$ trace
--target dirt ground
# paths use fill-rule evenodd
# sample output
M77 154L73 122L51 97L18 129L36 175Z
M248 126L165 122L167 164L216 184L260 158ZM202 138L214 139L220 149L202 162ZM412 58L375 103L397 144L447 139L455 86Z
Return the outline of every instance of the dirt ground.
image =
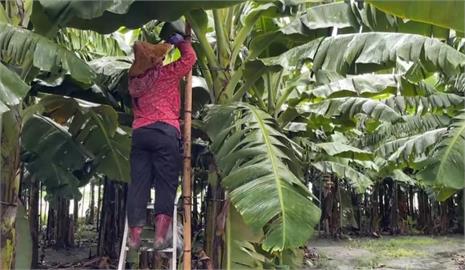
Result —
M325 239L317 239L312 241L309 246L310 259L306 259L306 269L319 269L323 270L328 269L340 270L351 269L389 269L428 270L457 269L461 270L465 269L465 239L463 235L452 235L450 236L397 236L395 237L385 236L379 239L365 238L350 239L337 241Z
M93 246L87 246L56 250L52 248L48 248L40 252L39 251L39 256L43 255L40 267L44 269L66 268L72 265L74 265L80 262L84 262L88 260L96 254L96 247L92 245Z
M345 240L313 239L308 247L310 257L305 260L305 269L334 270L371 269L379 269L392 270L396 269L409 270L465 270L465 239L463 235L435 236L384 236L378 239L368 238L357 238ZM79 248L55 250L49 249L40 252L44 260L43 268L66 268L79 262L88 260L90 256L95 255L95 243L85 243ZM75 269L77 267L69 267Z

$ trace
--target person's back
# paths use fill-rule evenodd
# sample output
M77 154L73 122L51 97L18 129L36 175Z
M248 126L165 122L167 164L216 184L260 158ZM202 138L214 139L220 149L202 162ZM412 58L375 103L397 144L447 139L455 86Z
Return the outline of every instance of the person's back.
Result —
M189 41L184 41L176 44L181 52L181 59L173 63L163 66L159 65L155 66L138 76L130 78L129 83L129 87L130 93L133 99L133 111L134 117L133 128L137 128L160 121L167 123L179 129L180 94L179 89L180 80L189 72L196 60L195 53Z
M163 66L163 58L170 46L166 44L154 45L146 43L138 43L134 45L135 60L129 71L129 91L132 98L134 119L133 126L131 153L131 181L128 191L127 213L130 230L130 236L129 247L138 248L140 244L140 235L146 222L146 209L151 187L154 184L156 193L155 200L155 249L161 249L167 246L166 235L171 222L174 209L175 197L182 163L181 142L179 122L180 102L179 84L181 79L189 72L196 60L195 53L189 41L185 41L182 36L176 35L170 41L181 51L181 58L176 62Z

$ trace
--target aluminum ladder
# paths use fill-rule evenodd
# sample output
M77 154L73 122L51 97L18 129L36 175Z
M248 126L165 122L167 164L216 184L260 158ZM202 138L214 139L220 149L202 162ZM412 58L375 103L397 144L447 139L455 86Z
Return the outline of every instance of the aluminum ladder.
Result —
M161 250L158 250L155 252L160 253L171 254L170 263L170 267L169 269L173 270L177 270L177 249L178 233L177 228L178 230L177 221L177 204L175 203L173 214L172 231L172 244L170 248L165 249ZM130 248L127 246L128 234L128 226L127 215L125 219L125 224L122 242L121 247L119 260L117 269L120 270L126 269L125 267L127 258L127 254ZM147 247L144 251L150 252L155 251L152 247ZM140 256L141 252L143 248L141 243L141 246L137 252L137 256ZM154 206L153 204L149 204L147 208L148 209L152 210ZM143 231L149 231L144 227ZM154 235L152 235L152 242L154 237ZM176 203L179 200L175 200ZM137 270L139 267L137 265Z

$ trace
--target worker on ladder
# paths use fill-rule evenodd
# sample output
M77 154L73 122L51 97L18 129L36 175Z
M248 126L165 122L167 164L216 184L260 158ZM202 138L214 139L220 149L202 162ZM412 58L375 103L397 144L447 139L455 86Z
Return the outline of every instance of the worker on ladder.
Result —
M167 39L167 43L155 44L144 42L135 42L134 47L135 60L129 71L129 91L132 98L133 110L134 115L130 163L131 167L131 182L128 189L127 204L127 213L129 229L129 238L128 245L132 248L139 248L141 241L141 233L146 221L146 209L152 184L155 186L155 231L154 248L158 250L168 248L167 233L171 225L176 193L179 181L179 175L182 168L182 145L179 120L180 114L180 91L179 86L181 78L189 73L197 59L189 38L176 33ZM164 58L173 45L181 51L180 59L167 65L163 65Z

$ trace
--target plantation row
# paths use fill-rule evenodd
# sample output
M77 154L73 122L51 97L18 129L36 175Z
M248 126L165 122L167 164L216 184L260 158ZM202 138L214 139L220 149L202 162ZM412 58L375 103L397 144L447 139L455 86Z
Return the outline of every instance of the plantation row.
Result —
M192 202L194 268L208 267L229 269L246 268L275 268L286 265L292 269L301 267L304 246L315 232L340 237L346 234L370 235L463 232L463 205L465 138L464 84L465 80L464 1L377 1L318 2L289 0L277 1L85 1L1 1L0 10L0 42L1 182L1 269L37 267L39 240L39 193L49 202L46 237L41 245L71 246L79 225L77 207L70 210L70 202L77 206L82 194L78 189L90 184L101 187L101 194L93 204L98 205L98 254L117 260L124 230L127 184L129 180L132 113L127 74L133 60L132 44L137 40L160 42L170 30L184 29L186 22L192 26L194 47L198 60L193 69L192 178L193 189ZM179 59L179 51L171 50L165 63Z

